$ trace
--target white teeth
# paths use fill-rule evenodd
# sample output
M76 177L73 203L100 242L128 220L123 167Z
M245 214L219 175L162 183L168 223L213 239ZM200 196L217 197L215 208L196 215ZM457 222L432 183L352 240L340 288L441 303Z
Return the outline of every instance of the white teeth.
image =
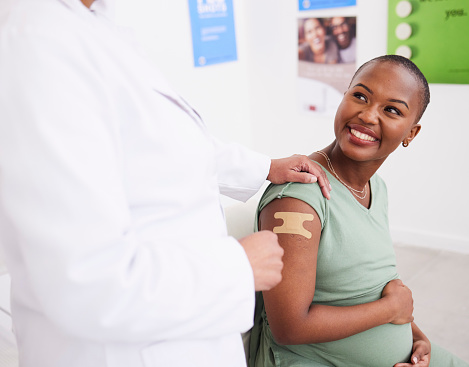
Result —
M377 141L377 139L370 136L366 134L360 132L354 129L350 129L351 133L356 137L362 140L371 141Z

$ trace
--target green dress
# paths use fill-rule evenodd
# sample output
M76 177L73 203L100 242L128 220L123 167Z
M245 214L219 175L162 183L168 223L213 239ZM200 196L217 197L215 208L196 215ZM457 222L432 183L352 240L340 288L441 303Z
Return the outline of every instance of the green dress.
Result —
M304 201L314 208L320 218L322 231L318 251L316 286L313 303L336 306L348 306L367 303L380 299L382 290L389 281L399 277L396 268L396 260L388 225L388 210L386 185L380 177L375 174L370 180L371 204L369 210L361 205L346 187L327 172L332 188L331 200L324 199L318 184L306 184L290 183L282 185L270 185L261 199L258 209L258 214L269 203L275 199L290 197ZM271 333L263 305L262 294L257 293L255 323L251 335L250 355L249 362L250 367L334 366L339 367L389 367L399 362L407 362L410 358L412 346L412 332L410 324L401 325L385 324L337 341L313 344L291 345L280 345L276 343ZM435 346L432 350L431 367L469 366L455 358L445 351Z

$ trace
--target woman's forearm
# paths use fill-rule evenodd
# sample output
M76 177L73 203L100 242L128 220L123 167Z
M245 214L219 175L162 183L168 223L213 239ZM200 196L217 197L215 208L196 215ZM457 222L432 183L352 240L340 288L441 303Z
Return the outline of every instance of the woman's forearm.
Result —
M275 338L278 343L287 345L298 344L308 344L326 342L342 339L390 322L393 316L393 311L387 304L386 300L381 299L377 301L365 304L341 307L320 305L312 305L305 317L281 332L276 332L275 328L271 327Z

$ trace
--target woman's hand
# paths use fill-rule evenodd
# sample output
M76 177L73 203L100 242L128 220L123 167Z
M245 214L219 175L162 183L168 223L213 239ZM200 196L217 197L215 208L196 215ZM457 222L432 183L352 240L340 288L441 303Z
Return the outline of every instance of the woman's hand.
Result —
M400 279L395 279L388 283L383 290L381 299L387 302L390 313L390 323L397 324L406 324L413 321L413 299L411 290L406 286L403 283Z
M413 352L411 358L411 363L398 363L393 367L428 367L430 363L431 349L431 343L427 340L420 340L414 341L413 348Z
M412 351L412 355L410 359L411 363L398 363L393 367L405 367L409 366L418 367L428 367L430 363L431 355L431 342L418 327L415 323L412 323L413 345Z

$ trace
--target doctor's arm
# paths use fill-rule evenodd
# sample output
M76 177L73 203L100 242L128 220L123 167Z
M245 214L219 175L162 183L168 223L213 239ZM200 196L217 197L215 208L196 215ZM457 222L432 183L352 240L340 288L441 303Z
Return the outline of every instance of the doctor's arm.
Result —
M281 184L287 182L291 182L312 183L317 181L324 196L329 199L331 189L327 176L321 167L304 155L294 155L290 157L272 160L265 155L255 152L236 143L224 144L213 137L219 182L220 192L225 195L238 200L246 201L258 191L264 183L266 179L275 184Z
M279 242L285 251L283 259L284 263L283 278L279 285L272 289L263 293L265 307L271 329L275 339L278 343L288 345L318 343L338 340L386 323L392 323L403 324L412 321L412 314L413 310L411 292L398 280L392 281L386 287L381 299L374 302L354 306L340 307L312 304L315 290L318 247L321 233L321 223L316 211L303 201L291 198L275 199L263 209L260 215L259 225L262 230L272 230L276 227L282 226L282 219L273 218L276 212L290 212L311 215L315 219L302 222L306 232L311 233L311 239L303 234L287 233L278 232ZM293 222L292 227L299 228Z

